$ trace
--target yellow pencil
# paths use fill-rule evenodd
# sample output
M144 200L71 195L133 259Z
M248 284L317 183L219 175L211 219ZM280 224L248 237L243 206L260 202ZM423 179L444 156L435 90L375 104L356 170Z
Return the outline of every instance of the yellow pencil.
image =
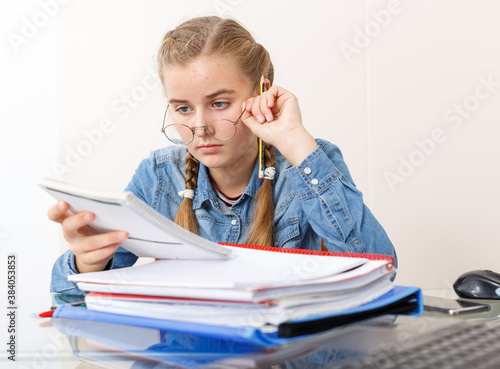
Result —
M261 138L260 137L258 141L259 147L259 178L260 180L264 179L264 172L263 153L263 142ZM265 90L265 83L262 76L260 87L260 95L262 95Z

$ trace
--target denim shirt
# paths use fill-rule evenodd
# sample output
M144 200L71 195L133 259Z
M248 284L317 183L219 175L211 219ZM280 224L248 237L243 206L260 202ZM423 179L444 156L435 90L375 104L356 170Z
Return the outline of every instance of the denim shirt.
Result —
M321 239L330 251L388 254L396 257L395 250L385 231L363 202L362 193L356 188L338 147L326 141L317 139L318 147L299 165L293 166L276 150L275 177L273 181L274 225L274 246L279 247L321 250ZM251 227L254 199L263 181L258 179L258 163L257 161L250 182L242 195L231 208L220 200L213 187L206 167L201 163L193 203L199 235L214 242L244 243ZM174 219L182 200L178 193L185 188L185 147L170 146L153 152L150 156L141 162L126 190L132 192L152 207L170 219ZM73 254L68 250L54 264L52 275L51 291L69 294L83 294L73 282L66 281L67 275L77 273ZM120 247L105 269L113 269L133 265L137 259L135 255Z

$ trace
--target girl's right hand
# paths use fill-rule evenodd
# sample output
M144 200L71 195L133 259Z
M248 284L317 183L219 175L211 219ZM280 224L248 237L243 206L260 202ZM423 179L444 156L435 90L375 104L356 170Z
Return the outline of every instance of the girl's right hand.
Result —
M110 259L114 256L115 252L122 242L128 238L128 233L123 231L117 231L100 234L88 225L95 219L95 215L90 212L82 212L75 214L69 211L69 205L62 201L49 208L47 215L49 219L55 222L60 223L63 229L63 234L65 239L69 244L70 251L74 254L76 268L79 273L98 271L103 271Z
M285 158L294 166L299 164L311 153L317 148L317 144L313 137L305 128L302 122L301 112L299 106L298 101L295 95L281 87L274 85L260 95L252 97L245 102L245 111L241 118L243 122L254 134L265 142L276 147Z

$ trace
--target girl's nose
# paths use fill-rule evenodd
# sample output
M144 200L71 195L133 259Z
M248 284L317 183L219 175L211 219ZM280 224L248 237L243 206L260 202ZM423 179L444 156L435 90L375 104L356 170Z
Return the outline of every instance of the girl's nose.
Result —
M193 127L194 131L194 135L200 137L202 137L206 135L205 127L206 126L203 125L199 126Z
M207 114L200 109L200 110L197 111L196 117L195 126L193 127L195 136L202 137L206 135L205 126L208 120L207 119Z

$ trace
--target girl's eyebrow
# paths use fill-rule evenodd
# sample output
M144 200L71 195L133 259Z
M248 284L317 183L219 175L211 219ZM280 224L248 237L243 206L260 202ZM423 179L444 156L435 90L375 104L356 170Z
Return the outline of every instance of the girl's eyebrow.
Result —
M232 89L225 89L223 88L211 94L205 96L204 100L210 100L220 95L225 94L234 94L236 91Z
M233 94L237 91L236 90L223 88L207 95L202 99L205 100L210 100L220 95L227 94ZM184 99L180 99L172 98L168 100L171 105L172 103L179 104L185 104L189 103L189 101Z

